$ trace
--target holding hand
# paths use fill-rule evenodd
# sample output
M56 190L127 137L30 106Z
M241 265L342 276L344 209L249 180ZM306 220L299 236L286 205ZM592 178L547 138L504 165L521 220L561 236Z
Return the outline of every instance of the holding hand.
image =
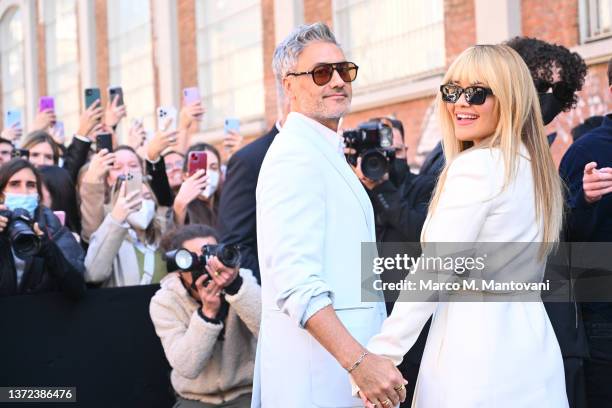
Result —
M8 218L3 216L0 216L0 233L3 233L8 224ZM7 207L4 205L0 204L0 211L3 210L7 210Z
M175 221L178 225L183 225L185 221L187 209L187 206L201 194L206 187L208 182L208 177L202 169L196 171L193 175L186 179L181 186L175 198L173 206Z
M224 288L228 286L235 280L238 275L239 269L237 268L230 268L221 263L216 256L209 259L206 266L206 270L210 275L213 280L219 287Z
M378 407L387 408L394 407L405 400L406 396L406 391L405 386L407 382L402 376L391 360L374 354L368 354L362 361L360 365L353 370L350 375L359 388L359 395L365 403L366 400Z
M127 115L126 109L126 105L119 105L119 95L115 95L115 96L111 103L107 103L107 105L104 114L104 122L106 126L111 127L115 127L119 123L121 119Z
M202 102L198 101L187 105L185 105L181 108L179 118L179 126L178 126L180 130L188 130L194 121L202 121L204 115L206 111L203 106Z
M168 119L163 125L161 130L157 131L153 137L148 144L147 149L147 159L151 161L156 161L160 156L163 151L169 147L177 145L177 131L168 131L169 128L172 123L172 119Z
M115 158L115 153L109 153L107 149L102 149L97 153L93 156L86 173L83 178L83 181L89 183L98 183L103 182L105 177L113 166Z
M49 129L53 125L54 125L57 120L54 110L50 109L45 110L37 113L34 122L33 126L33 130L45 130Z
M583 185L584 197L587 202L591 204L598 201L606 194L612 192L612 168L607 167L600 169L596 169L597 165L597 162L590 162L584 167Z
M134 120L131 125L129 130L128 137L128 142L127 144L135 150L137 150L142 146L143 146L146 140L147 133L142 122Z
M364 186L369 190L373 190L373 189L381 184L385 181L389 179L389 173L387 172L380 180L376 181L370 179L364 175L361 168L362 162L362 158L358 156L357 161L357 167L352 167L355 173Z
M103 113L102 107L100 105L100 100L97 100L81 114L79 123L79 127L77 131L77 135L90 138L89 139L93 142L97 133L102 130L101 121Z
M220 308L221 302L221 287L212 280L211 280L209 275L204 274L197 279L195 283L199 298L202 303L202 314L209 319L215 319Z
M14 125L8 128L3 129L0 135L3 138L12 142L14 142L20 139L23 133L23 130L20 124L14 124Z
M236 132L229 130L227 134L225 135L223 143L223 147L230 157L232 155L238 150L239 150L242 145L244 139L243 136Z
M114 220L119 223L125 222L128 216L138 210L142 204L142 190L133 191L126 195L126 183L123 182L120 189L115 203L112 210L111 215Z

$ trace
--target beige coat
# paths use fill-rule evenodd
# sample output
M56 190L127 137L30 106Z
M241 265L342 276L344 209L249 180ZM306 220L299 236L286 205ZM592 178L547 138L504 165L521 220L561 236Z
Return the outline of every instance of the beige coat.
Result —
M160 338L167 358L172 368L171 379L174 390L183 398L200 401L211 404L220 404L252 391L255 351L261 316L261 289L249 269L241 269L240 274L243 279L243 284L235 295L224 295L230 306L225 323L225 335L223 341L217 339L224 325L206 322L198 313L199 303L191 297L183 285L177 272L171 273L161 281L161 286L150 302L150 314L157 334Z

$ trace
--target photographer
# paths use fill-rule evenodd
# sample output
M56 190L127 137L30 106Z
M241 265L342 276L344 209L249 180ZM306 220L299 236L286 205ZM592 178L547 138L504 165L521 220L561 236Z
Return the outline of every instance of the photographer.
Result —
M216 255L209 259L198 261L202 264L194 268L194 272L177 270L168 274L161 282L161 287L151 300L150 315L172 369L171 381L177 396L175 407L220 407L249 408L251 401L256 344L261 318L261 289L250 270L225 266ZM217 234L211 227L197 224L192 224L181 228L169 238L168 250L183 248L201 258L204 245L217 245Z
M41 177L37 169L28 161L16 158L0 167L0 238L0 296L61 291L71 298L79 298L85 293L83 274L85 269L83 264L84 252L73 236L60 222L50 209L40 204L42 189Z

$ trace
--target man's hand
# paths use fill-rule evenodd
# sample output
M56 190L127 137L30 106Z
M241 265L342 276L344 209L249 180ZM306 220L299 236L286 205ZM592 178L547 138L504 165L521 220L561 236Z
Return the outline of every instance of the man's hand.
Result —
M167 130L170 126L172 122L172 119L168 119L163 125L161 130L157 131L153 137L149 142L147 146L147 158L151 161L156 161L164 150L169 147L177 145L177 131L169 131Z
M228 153L228 159L232 155L238 150L239 150L243 142L243 136L236 132L229 130L227 134L226 134L224 138L223 145L224 150Z
M52 109L47 109L37 113L34 122L33 126L33 130L45 130L49 129L53 125L54 125L57 120L55 113Z
M107 105L104 114L104 122L106 126L111 127L115 127L120 121L127 114L125 105L118 106L119 99L119 95L117 93L111 103L107 103Z
M374 354L368 354L363 360L360 365L351 372L352 379L359 388L362 399L365 398L377 407L393 407L404 401L406 397L406 393L405 386L407 382L402 376L391 360Z
M594 162L589 162L584 169L583 184L584 198L588 203L592 204L598 201L606 194L612 192L612 168L607 167L600 169L596 169L598 163Z
M100 124L103 114L103 110L100 105L100 101L96 100L93 104L82 113L79 120L79 127L76 134L83 137L87 137L93 142L95 139L96 130L100 130Z
M370 179L364 175L361 168L362 162L362 158L358 156L357 161L357 166L352 168L359 179L362 183L368 190L372 190L376 187L381 184L385 181L389 179L389 173L387 172L380 180L376 181Z

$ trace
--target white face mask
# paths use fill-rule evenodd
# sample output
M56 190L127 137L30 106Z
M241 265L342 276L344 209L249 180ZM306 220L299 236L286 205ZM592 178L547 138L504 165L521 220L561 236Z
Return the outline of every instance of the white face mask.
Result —
M132 213L127 217L127 221L132 227L136 229L145 230L149 225L153 219L155 215L156 211L155 206L155 202L150 199L146 199L142 201L142 206L140 210L136 212Z
M219 171L207 171L208 178L208 182L206 187L200 195L206 199L208 199L214 194L218 187L220 179Z

